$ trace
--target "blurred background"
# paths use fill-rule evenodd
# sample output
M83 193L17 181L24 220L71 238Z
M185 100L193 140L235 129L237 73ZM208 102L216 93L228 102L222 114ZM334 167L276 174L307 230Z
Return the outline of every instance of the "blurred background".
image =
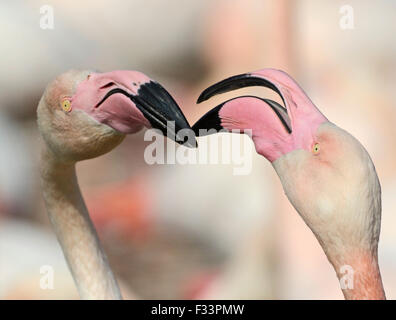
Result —
M1 1L0 8L1 68L0 85L0 299L77 299L78 295L47 217L41 195L38 168L41 144L36 124L36 107L46 85L59 74L69 69L91 69L103 71L122 69L139 70L162 83L173 95L192 124L205 112L226 99L248 92L274 98L272 92L263 88L248 88L214 98L197 106L195 100L208 85L231 75L268 67L283 69L297 80L328 119L350 132L360 140L373 158L382 186L383 206L379 261L387 297L396 299L396 150L394 141L396 136L396 42L395 1L254 0L194 0L174 1L142 0L34 1ZM85 200L113 269L127 298L176 299L222 298L227 299L343 299L334 271L312 233L291 206L283 193L279 180L269 162L254 153L252 171L248 176L233 176L233 165L147 165L143 157L144 149L151 142L144 142L143 132L127 137L120 147L107 155L77 164L77 173ZM54 290L40 290L40 268L46 264L54 267ZM40 8L45 4L54 9L54 29L40 29ZM340 8L346 4L352 7L354 15L354 29L340 28ZM199 141L201 147L207 141L203 136Z

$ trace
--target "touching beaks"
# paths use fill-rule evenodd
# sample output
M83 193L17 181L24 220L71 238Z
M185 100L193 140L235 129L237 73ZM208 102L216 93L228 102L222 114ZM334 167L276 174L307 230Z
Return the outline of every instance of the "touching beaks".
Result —
M253 98L258 99L264 102L264 105L270 107L275 113L289 135L292 131L291 119L288 114L287 109L275 101L254 96L240 96L226 101L210 110L193 125L193 129L196 135L197 136L210 134L212 133L206 131L212 129L219 130L224 129L219 112L224 106L238 99L249 98ZM263 86L271 89L278 93L285 104L285 99L282 94L277 85L266 79L260 76L257 76L251 73L246 73L227 78L214 84L203 91L199 97L197 103L203 102L216 95L245 87L256 86ZM205 130L199 130L201 129L207 129Z
M136 96L129 97L136 105L153 127L159 129L166 136L171 135L170 138L179 143L189 147L195 148L197 147L197 143L191 128L183 113L171 95L159 83L152 81L148 83L144 84L140 87ZM183 130L186 135L181 137L181 130Z

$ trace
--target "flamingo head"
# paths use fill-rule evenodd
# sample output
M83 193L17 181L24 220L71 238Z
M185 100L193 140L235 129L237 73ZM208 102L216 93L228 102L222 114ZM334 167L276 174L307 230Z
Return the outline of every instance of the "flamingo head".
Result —
M365 148L350 134L327 120L296 82L284 72L272 69L264 69L259 71L231 77L209 87L200 95L198 102L204 101L217 94L247 86L264 86L272 89L278 93L284 102L283 106L272 100L251 96L244 96L229 100L212 109L193 125L193 129L197 136L213 133L221 129L229 131L236 129L243 131L250 128L256 151L271 162L281 180L285 192L290 201L316 236L333 264L341 263L342 251L353 255L358 251L376 253L380 227L380 186L374 166Z
M177 104L169 93L158 83L138 71L114 71L105 73L71 70L59 76L48 85L41 99L37 110L39 128L49 149L60 158L67 160L81 160L96 157L109 151L119 144L127 134L133 134L145 127L158 129L165 135L177 142L194 148L195 139L188 136L189 129L181 136L179 130L191 128Z

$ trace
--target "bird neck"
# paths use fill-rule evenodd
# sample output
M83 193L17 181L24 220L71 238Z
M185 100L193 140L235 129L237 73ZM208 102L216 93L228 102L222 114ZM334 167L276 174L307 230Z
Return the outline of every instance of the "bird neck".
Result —
M337 274L344 297L348 300L382 300L386 299L378 263L377 250L371 250L359 249L337 255L326 253Z
M110 268L106 257L101 247L93 225L90 218L79 188L76 175L74 162L62 162L58 160L51 151L45 148L42 155L41 172L41 176L44 199L50 220L53 226L74 279L80 295L82 299L121 299L121 295L116 281Z

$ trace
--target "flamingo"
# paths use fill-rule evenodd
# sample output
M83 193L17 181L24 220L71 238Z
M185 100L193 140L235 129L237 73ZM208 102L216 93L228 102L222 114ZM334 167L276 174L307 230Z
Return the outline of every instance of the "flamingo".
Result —
M378 263L378 247L381 219L381 190L375 167L367 151L357 139L328 120L312 102L300 86L285 72L274 69L263 69L259 71L232 76L217 83L204 90L198 99L198 104L217 94L247 86L264 86L277 92L283 100L285 107L274 101L253 96L242 96L227 101L212 109L196 122L193 127L197 136L214 133L218 130L231 131L238 128L242 133L247 129L251 129L251 136L257 152L269 160L279 177L285 193L290 202L316 237L333 267L340 282L345 299L386 299ZM349 273L350 278L344 278Z
M176 142L182 143L179 129L191 129L181 110L168 92L159 84L140 72L132 71L114 71L105 73L71 70L59 76L47 86L37 108L38 126L44 141L41 162L41 175L43 195L49 216L80 295L82 299L121 299L120 290L101 246L87 210L77 182L75 167L76 162L105 154L120 144L126 135L135 133L144 127L157 128ZM190 146L194 139L190 137L183 145Z

